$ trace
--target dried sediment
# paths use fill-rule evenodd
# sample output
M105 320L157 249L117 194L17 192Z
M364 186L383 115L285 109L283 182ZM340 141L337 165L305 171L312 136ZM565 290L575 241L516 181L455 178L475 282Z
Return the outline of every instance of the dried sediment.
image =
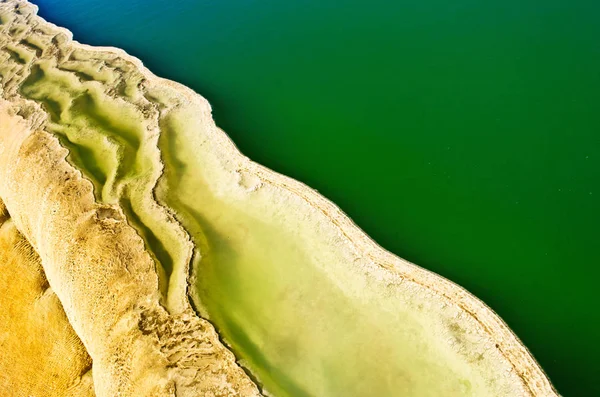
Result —
M161 240L178 240L169 246L178 255L189 256L189 242L181 228L170 220L170 215L153 200L152 188L161 172L160 162L153 154L151 126L126 126L117 131L123 136L103 137L97 142L103 155L112 155L112 184L104 173L100 181L93 178L94 172L88 172L85 177L71 165L77 163L76 150L70 151L72 163L65 160L69 152L60 145L75 140L72 150L90 143L84 132L79 139L60 129L61 124L73 124L76 131L118 129L104 116L105 107L90 105L90 116L75 120L77 103L69 102L75 117L67 122L51 112L53 93L59 97L57 108L78 96L93 102L97 96L127 96L128 90L136 90L142 75L133 71L134 65L115 54L104 54L114 64L107 78L126 76L127 80L99 87L97 81L102 79L102 72L87 80L83 75L92 75L96 60L81 60L76 44L67 45L70 36L37 18L34 7L25 2L5 2L0 5L2 23L0 30L2 103L0 107L0 195L13 216L12 221L40 256L48 282L58 297L72 326L93 360L94 387L98 396L135 396L258 395L257 388L237 364L234 357L221 343L211 324L195 315L187 299L185 279L171 290L166 284L177 276L167 277L155 255L148 250L144 240L145 219L154 218L161 222ZM37 88L32 75L48 73L73 75L76 81L54 82ZM138 217L137 230L126 221L124 204L133 201L129 210L148 211ZM128 112L144 105L128 103L129 107L112 106ZM138 122L157 110L147 106ZM140 170L139 175L128 175L129 167ZM138 138L134 133L148 133L149 139ZM78 66L78 72L64 72L74 65ZM38 92L46 101L36 101ZM185 274L186 269L170 270ZM178 262L187 265L185 258Z
M59 298L72 325L93 359L94 384L98 396L128 395L133 396L194 396L200 393L219 395L257 395L256 388L235 362L233 355L222 346L212 326L190 310L171 315L160 304L160 294L153 261L144 248L143 241L126 222L118 209L95 202L90 182L81 178L81 174L65 161L67 153L53 136L43 131L31 131L27 122L13 113L7 102L0 104L0 179L4 182L0 188L0 195L14 216L13 220L42 258L45 272L49 282Z

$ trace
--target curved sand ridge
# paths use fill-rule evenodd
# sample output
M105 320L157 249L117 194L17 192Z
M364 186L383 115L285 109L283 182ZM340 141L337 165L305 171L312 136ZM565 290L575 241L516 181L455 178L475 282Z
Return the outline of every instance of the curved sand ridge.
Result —
M0 391L1 396L22 397L36 396L63 397L94 397L91 373L91 360L81 342L71 327L56 295L49 286L41 266L39 258L25 239L17 230L0 199L0 283L2 290L0 297L0 361Z
M88 47L72 41L70 32L44 22L26 2L0 3L0 49L3 103L0 125L0 193L17 226L39 254L49 282L59 298L70 321L92 358L96 394L105 395L251 395L259 393L219 341L211 325L191 311L187 295L192 296L199 312L219 326L224 337L269 393L277 395L395 395L554 396L555 391L531 355L498 317L480 301L456 285L382 250L333 204L304 185L249 161L213 123L209 103L187 88L152 75L139 61L118 49ZM213 292L212 282L223 282L234 290Z

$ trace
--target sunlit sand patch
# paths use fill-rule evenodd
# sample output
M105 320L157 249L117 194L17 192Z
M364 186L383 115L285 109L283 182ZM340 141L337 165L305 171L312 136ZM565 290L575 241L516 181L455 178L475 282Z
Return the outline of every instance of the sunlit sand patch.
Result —
M11 1L0 4L0 181L0 194L20 231L38 253L51 286L92 359L97 395L258 395L258 390L219 339L209 320L218 328L221 338L266 394L278 396L397 396L555 396L556 392L532 356L495 313L466 291L444 279L386 252L355 226L335 205L304 185L258 165L241 155L226 135L213 124L209 102L185 87L153 76L140 62L117 49L88 47L71 41L69 32L42 21L28 3Z
M91 372L91 360L80 340L72 329L56 295L49 286L44 274L39 258L27 241L17 230L1 200L0 202L0 283L2 287L0 297L0 369L0 395L18 397L32 396L67 397L90 397L94 396Z

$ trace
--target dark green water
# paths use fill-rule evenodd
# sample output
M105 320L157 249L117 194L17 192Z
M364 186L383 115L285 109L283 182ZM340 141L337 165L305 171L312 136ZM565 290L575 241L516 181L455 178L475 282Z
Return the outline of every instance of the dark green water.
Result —
M265 165L309 184L334 201L382 246L403 257L447 277L470 290L500 314L534 354L564 396L600 396L600 345L596 340L600 318L597 282L600 275L600 253L597 242L600 205L600 2L590 0L394 1L208 1L37 0L42 16L73 31L77 40L90 44L119 46L141 59L154 73L189 85L212 102L216 119L246 155Z

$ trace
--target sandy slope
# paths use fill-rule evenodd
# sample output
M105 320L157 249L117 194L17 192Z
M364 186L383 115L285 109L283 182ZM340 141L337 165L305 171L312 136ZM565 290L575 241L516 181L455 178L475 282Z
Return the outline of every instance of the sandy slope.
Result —
M2 287L0 297L0 369L0 395L16 397L41 396L64 397L94 397L91 373L91 360L81 342L71 327L56 295L49 286L37 255L25 239L17 230L2 202L0 200L0 283Z

